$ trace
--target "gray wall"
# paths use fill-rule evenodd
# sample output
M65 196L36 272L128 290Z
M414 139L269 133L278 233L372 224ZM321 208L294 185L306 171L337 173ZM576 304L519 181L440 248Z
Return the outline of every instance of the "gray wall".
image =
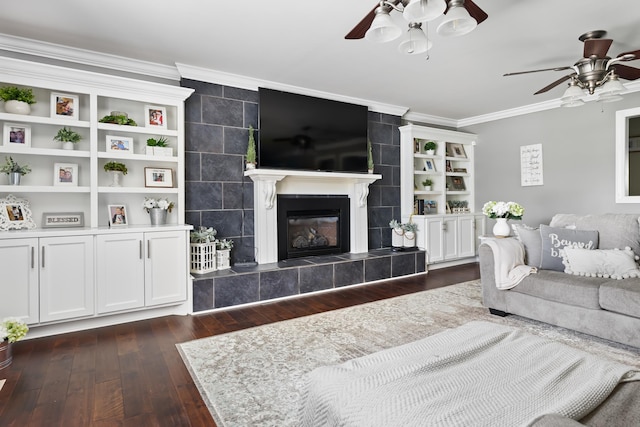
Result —
M606 104L591 102L576 108L559 108L470 126L460 130L478 134L478 144L475 151L476 189L476 207L489 200L517 201L525 207L524 223L533 226L548 222L555 213L640 213L640 204L615 204L615 111L640 106L640 93L626 94L623 101ZM525 187L520 186L520 146L539 143L543 146L544 185Z

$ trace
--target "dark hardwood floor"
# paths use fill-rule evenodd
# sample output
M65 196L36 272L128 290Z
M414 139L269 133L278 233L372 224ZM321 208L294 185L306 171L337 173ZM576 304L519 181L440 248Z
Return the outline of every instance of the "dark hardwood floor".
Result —
M14 364L0 372L0 379L6 378L6 383L0 393L0 426L136 426L211 426L215 425L174 344L265 324L435 288L479 278L478 264L467 265L431 271L427 274L280 301L192 316L171 316L79 332L22 341L14 344Z

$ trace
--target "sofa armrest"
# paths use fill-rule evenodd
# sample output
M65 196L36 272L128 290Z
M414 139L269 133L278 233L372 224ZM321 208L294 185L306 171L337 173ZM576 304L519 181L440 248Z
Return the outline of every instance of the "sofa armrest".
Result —
M501 290L496 287L495 274L495 264L493 251L487 244L481 244L479 248L479 259L482 290L483 306L496 310L507 312L506 295L509 291Z

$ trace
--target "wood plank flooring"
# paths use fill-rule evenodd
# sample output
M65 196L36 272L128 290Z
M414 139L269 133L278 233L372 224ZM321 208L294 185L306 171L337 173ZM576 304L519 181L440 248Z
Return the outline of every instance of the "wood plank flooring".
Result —
M38 427L109 426L216 426L178 353L174 344L270 323L439 287L480 278L477 263L436 270L426 274L280 301L192 316L170 316L80 332L22 341L14 344L14 364L0 372L0 379L8 379L0 393L0 426Z

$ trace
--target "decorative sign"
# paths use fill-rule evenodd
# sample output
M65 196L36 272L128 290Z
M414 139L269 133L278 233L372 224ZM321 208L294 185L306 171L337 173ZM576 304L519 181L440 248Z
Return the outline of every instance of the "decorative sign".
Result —
M60 228L69 227L84 227L84 212L70 212L54 213L44 212L43 215L42 227L47 228L62 227Z
M530 186L543 185L543 157L542 144L534 144L520 147L521 163L521 186Z

